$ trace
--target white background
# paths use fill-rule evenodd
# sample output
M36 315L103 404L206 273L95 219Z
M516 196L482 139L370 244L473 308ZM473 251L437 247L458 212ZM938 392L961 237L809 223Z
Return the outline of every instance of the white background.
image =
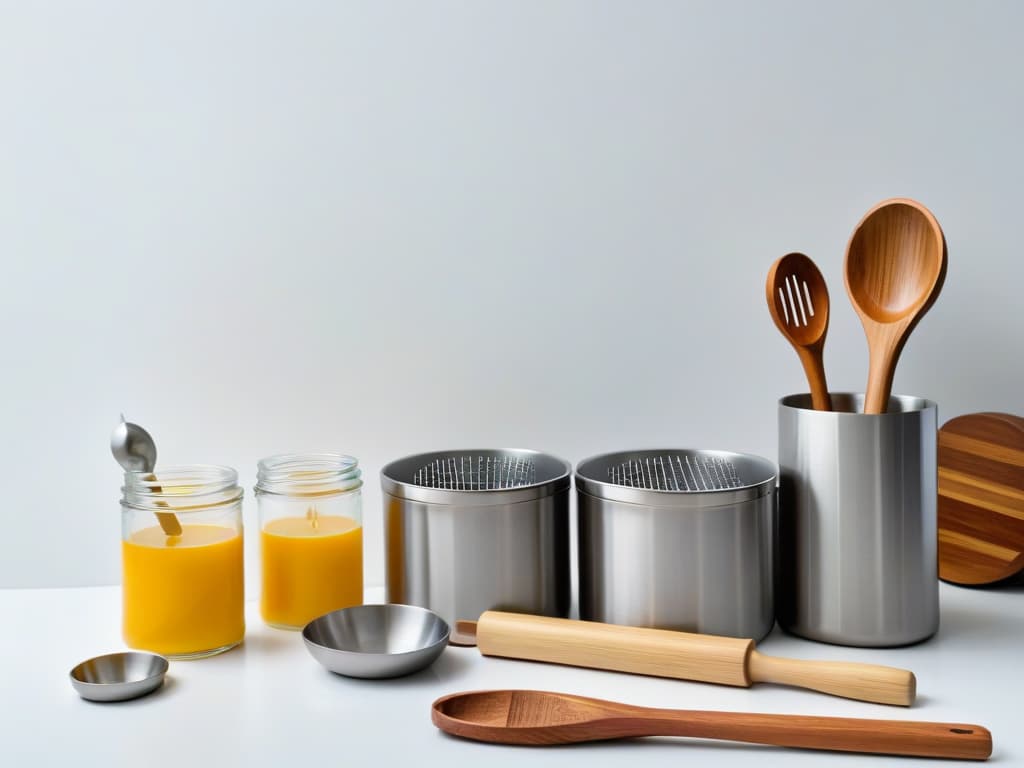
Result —
M383 582L378 470L387 461L413 452L454 447L535 447L575 461L597 452L641 446L718 447L775 456L776 400L806 387L796 358L767 317L763 281L772 259L798 249L817 259L831 287L833 310L826 359L832 389L861 389L866 378L866 344L841 282L848 234L868 207L887 196L913 196L931 207L946 231L950 257L946 289L903 353L894 390L938 400L941 420L978 409L1024 413L1021 296L1024 262L1021 244L1024 4L1010 2L199 2L0 2L0 466L3 482L0 587L111 584L119 581L119 470L108 453L107 438L121 411L155 434L162 463L207 462L237 466L247 491L245 518L253 531L255 462L269 453L321 449L350 451L365 465L367 582Z

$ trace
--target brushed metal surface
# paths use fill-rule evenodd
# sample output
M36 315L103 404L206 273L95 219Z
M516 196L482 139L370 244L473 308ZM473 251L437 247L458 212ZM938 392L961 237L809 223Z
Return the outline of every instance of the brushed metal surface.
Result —
M773 581L774 469L757 475L758 496L737 502L734 490L695 492L643 491L659 505L631 503L606 496L616 490L595 481L580 483L581 473L588 467L601 467L620 460L620 453L581 462L577 470L580 580L580 619L610 623L757 639L765 637L774 625ZM585 492L584 487L598 487L605 493L604 498Z
M567 488L541 498L515 503L489 504L491 491L464 492L459 504L437 504L400 498L384 492L387 583L387 601L428 607L449 622L477 619L482 612L491 609L566 617L570 606L569 529L569 492Z
M431 665L446 648L450 632L449 625L433 612L417 606L387 604L370 604L341 609L317 618L305 626L302 633L304 642L311 655L329 671L346 676L362 678L388 678L410 674Z
M412 481L415 485L450 490L500 490L527 486L536 484L536 467L532 459L514 455L485 455L458 454L436 459L427 463L414 473Z
M585 459L578 464L574 476L576 490L598 498L648 506L678 508L716 507L753 500L774 492L777 484L777 470L775 465L762 457L722 450L663 448L607 453ZM625 466L661 459L666 456L678 456L686 459L727 463L735 473L738 484L731 483L725 488L689 488L685 490L673 490L620 482L615 479Z
M113 702L138 698L154 691L162 685L169 665L165 657L153 654L140 652L121 652L91 658L75 666L69 674L72 685L82 698L99 702Z
M937 559L937 405L921 398L893 396L886 414L863 415L863 395L832 393L834 412L811 411L809 395L784 397L779 403L779 622L787 631L811 639L846 645L881 647L904 645L925 640L937 631L939 623Z
M391 462L381 470L381 484L384 493L397 498L433 504L450 504L477 507L488 505L505 505L542 498L570 488L571 467L568 462L551 455L528 449L458 449L411 455ZM455 487L432 487L431 483L421 484L423 469L437 462L445 462L453 458L489 459L493 461L520 460L531 465L530 484L516 484L509 487L486 489Z

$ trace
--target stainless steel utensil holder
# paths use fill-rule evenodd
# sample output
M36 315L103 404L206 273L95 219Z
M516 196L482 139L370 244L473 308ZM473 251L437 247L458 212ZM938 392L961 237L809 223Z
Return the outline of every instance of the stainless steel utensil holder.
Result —
M812 411L809 395L790 395L779 402L779 461L780 473L778 535L780 585L777 593L778 621L786 631L809 639L851 646L878 647L905 645L925 640L937 632L939 621L937 561L937 405L918 397L892 396L887 414L864 415L862 394L832 393L833 411Z

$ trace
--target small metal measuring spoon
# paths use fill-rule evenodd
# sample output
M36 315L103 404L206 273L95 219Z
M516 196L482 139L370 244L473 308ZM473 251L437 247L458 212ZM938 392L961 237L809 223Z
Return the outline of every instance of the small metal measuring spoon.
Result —
M146 430L137 424L126 422L122 413L120 422L112 432L110 445L112 454L120 466L127 472L142 472L149 473L147 480L155 482L156 478L152 473L156 465L157 451L154 440ZM169 536L181 536L182 530L178 517L172 512L157 512L156 516L164 533ZM152 487L153 492L160 493L160 487ZM163 501L157 504L163 506Z

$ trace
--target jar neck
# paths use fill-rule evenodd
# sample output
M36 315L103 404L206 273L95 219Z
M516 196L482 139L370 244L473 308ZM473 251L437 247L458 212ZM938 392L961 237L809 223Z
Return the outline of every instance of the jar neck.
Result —
M121 503L126 507L143 510L184 512L234 504L241 499L243 492L238 483L237 472L232 468L213 465L183 465L162 467L153 473L138 471L125 472Z
M272 494L288 496L324 496L353 491L362 487L361 472L356 458L342 454L328 453L284 454L265 458L258 463L256 494Z

